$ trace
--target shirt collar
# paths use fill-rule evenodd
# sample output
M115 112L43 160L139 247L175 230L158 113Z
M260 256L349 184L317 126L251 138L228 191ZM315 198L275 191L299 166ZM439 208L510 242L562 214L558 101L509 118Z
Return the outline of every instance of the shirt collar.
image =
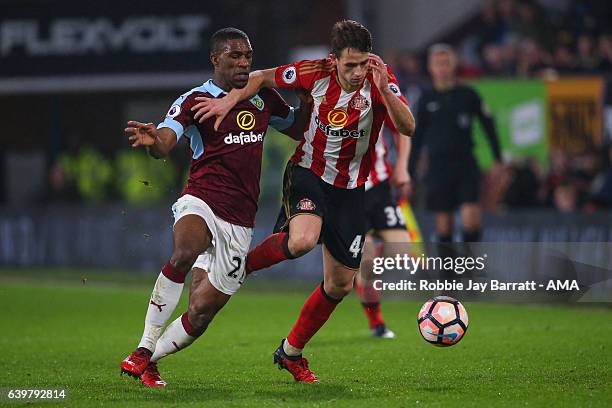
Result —
M212 79L210 79L203 84L203 88L209 93L215 97L215 98L222 94L226 94L226 92L215 84Z

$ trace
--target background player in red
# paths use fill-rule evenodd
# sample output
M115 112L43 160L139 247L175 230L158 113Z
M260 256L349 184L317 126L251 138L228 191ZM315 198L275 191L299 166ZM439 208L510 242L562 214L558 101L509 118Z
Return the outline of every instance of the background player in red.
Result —
M195 121L191 110L196 96L221 97L231 89L244 87L248 80L253 52L248 38L244 32L234 28L218 30L211 38L211 61L215 70L212 79L182 95L174 102L162 123L157 126L130 121L126 130L133 147L145 146L155 158L166 156L182 136L189 140L192 156L189 179L179 199L172 207L174 215L174 249L169 261L164 265L153 290L146 315L144 332L137 349L121 362L122 372L140 378L142 383L149 386L166 386L159 374L156 363L160 358L185 348L203 333L216 314L239 288L244 278L244 260L250 244L259 194L259 184L264 136L269 124L282 131L299 135L305 124L306 115L296 115L275 90L263 89L256 95L236 105L215 130L212 120L201 123ZM162 332L180 297L186 275L191 268L193 275L188 310Z
M354 21L344 20L334 24L331 35L331 54L329 58L317 60L307 60L271 69L253 72L246 87L232 92L224 99L199 98L200 103L192 108L198 111L195 117L206 120L216 114L218 125L237 102L247 98L263 86L304 89L313 97L313 106L309 125L285 171L283 207L274 233L248 254L247 270L253 271L308 253L320 239L322 243L324 281L314 290L304 305L292 330L274 354L274 361L290 372L296 381L317 382L317 377L309 370L307 360L302 357L302 349L327 320L337 305L352 289L355 274L359 267L366 230L364 200L364 185L370 172L372 158L370 152L375 144L384 119L388 115L396 128L401 134L411 135L414 129L414 120L408 106L399 93L399 88L394 76L379 57L371 53L371 35L363 25Z
M373 157L373 162L370 174L365 185L365 202L367 225L367 232L360 272L355 279L355 290L361 302L371 330L374 337L390 339L395 338L395 333L388 328L382 314L380 300L380 293L373 288L372 260L376 256L392 256L399 250L404 250L401 244L409 243L410 239L402 212L393 196L391 186L397 187L401 197L407 197L410 189L410 178L408 172L408 159L410 147L410 139L397 132L391 122L387 120L371 153ZM388 148L383 132L385 127L391 131L396 148L395 165L391 166L388 157Z

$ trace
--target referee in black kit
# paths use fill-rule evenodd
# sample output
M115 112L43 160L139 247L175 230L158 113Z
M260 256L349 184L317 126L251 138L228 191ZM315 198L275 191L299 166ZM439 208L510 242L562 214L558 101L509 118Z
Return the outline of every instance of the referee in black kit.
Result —
M501 164L501 156L499 143L493 119L477 92L470 86L457 83L456 73L457 57L452 47L445 44L435 44L428 51L428 68L433 80L433 88L423 92L419 101L416 122L416 131L412 138L412 148L409 163L410 174L414 176L416 164L423 147L428 149L428 169L425 179L427 193L426 202L428 210L436 212L436 231L440 243L452 242L454 210L460 208L463 227L463 242L478 242L481 236L481 211L479 203L480 183L480 171L473 153L472 126L474 118L478 117L486 133L496 161L495 166L499 168Z

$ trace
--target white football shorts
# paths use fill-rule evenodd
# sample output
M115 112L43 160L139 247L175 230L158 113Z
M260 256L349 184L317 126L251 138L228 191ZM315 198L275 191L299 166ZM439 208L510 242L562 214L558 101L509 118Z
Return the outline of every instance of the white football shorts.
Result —
M203 218L212 234L212 244L206 251L199 255L193 266L205 270L208 274L211 284L218 290L228 295L233 295L240 287L245 277L245 261L253 234L253 228L244 227L232 224L216 216L206 202L194 196L188 194L179 198L172 207L175 223L184 216L194 214Z

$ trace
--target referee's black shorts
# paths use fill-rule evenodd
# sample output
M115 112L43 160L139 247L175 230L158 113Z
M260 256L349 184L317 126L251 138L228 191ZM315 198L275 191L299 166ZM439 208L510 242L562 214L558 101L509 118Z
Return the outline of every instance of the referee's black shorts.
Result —
M472 160L461 163L452 164L446 163L436 160L431 160L429 164L429 171L425 179L427 192L426 199L426 205L428 210L436 212L448 212L456 210L464 203L475 203L479 202L480 196L480 184L481 178L480 171L476 162Z

